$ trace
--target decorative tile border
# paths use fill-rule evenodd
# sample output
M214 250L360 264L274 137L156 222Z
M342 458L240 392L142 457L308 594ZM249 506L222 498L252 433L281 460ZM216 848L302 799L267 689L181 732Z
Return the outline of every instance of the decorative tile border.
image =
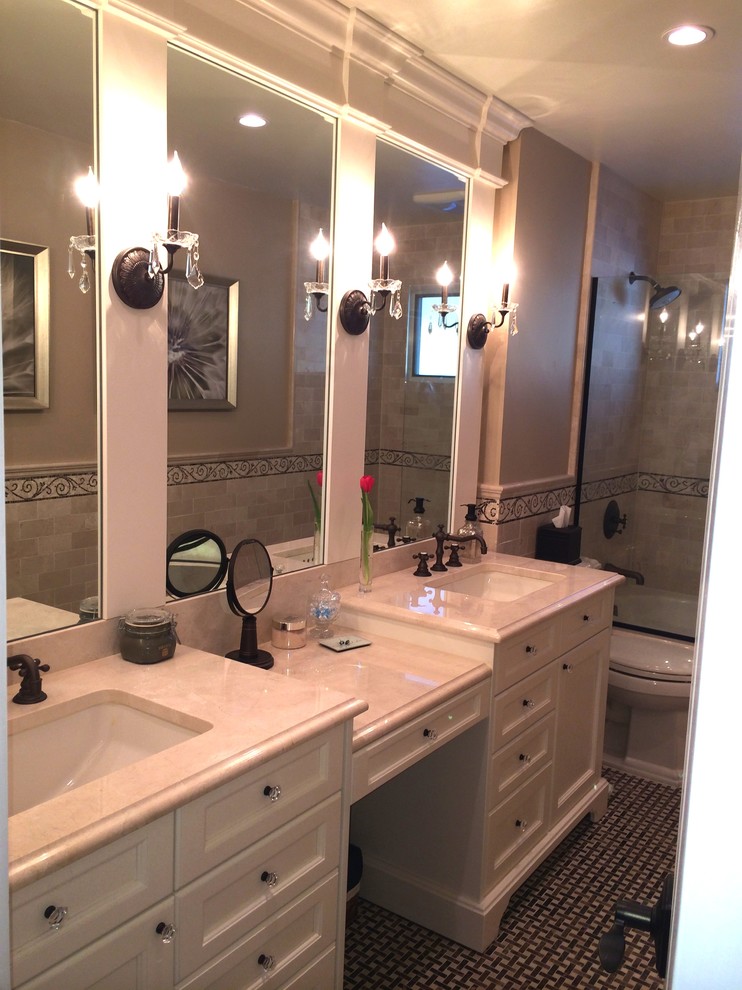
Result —
M322 468L322 454L317 454L289 455L251 458L229 461L213 461L172 464L167 469L167 485L172 486L226 480L235 480L316 471Z
M96 495L98 491L98 478L96 472L76 472L70 473L35 475L7 478L5 482L5 504L24 502L40 501L89 495Z
M585 483L582 487L582 503L588 503L635 492L670 494L702 498L708 498L709 479L640 472L636 472ZM562 504L575 505L575 486L566 486L518 496L485 499L477 504L478 515L482 521L497 525L533 517L556 511Z
M451 468L451 457L447 454L424 453L386 449L370 449L365 451L365 464L379 464L387 466L406 467L431 470L443 472L449 472Z
M709 479L667 475L660 475L644 473L640 473L638 477L637 491L657 492L708 499Z

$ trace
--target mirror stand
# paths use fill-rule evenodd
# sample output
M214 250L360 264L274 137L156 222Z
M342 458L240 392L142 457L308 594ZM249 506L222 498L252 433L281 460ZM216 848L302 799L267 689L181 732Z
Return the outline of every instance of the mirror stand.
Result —
M228 652L225 656L230 659L255 666L266 670L272 668L274 664L274 657L268 652L258 648L257 637L257 623L255 615L245 613L242 620L242 629L239 649Z

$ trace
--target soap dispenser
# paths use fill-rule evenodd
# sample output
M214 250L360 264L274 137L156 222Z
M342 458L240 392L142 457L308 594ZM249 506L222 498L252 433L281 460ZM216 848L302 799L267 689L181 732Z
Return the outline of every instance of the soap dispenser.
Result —
M408 499L408 503L414 503L414 507L412 516L407 522L405 528L405 536L407 539L418 540L425 539L431 535L431 528L428 522L424 518L425 509L423 504L430 500L423 497L416 497Z
M477 517L476 508L476 503L470 503L466 505L467 509L464 525L459 528L457 535L462 537L465 536L477 536L482 537L482 529ZM478 563L481 557L481 546L478 540L473 539L462 544L459 558L468 563Z

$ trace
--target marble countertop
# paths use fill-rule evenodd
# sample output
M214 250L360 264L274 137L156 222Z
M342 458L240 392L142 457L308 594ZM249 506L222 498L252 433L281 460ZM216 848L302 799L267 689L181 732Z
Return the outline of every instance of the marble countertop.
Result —
M486 665L436 650L416 648L373 635L371 645L336 653L311 638L305 647L294 650L283 650L269 644L262 645L273 654L275 663L272 673L294 682L313 684L317 689L351 695L366 701L367 708L355 716L353 726L353 751L357 752L370 743L491 676L491 668ZM345 630L340 620L332 632L334 636L342 636Z
M24 721L52 720L85 695L94 693L114 701L125 693L154 708L158 705L178 714L186 727L195 720L210 724L212 728L170 748L79 787L9 818L9 878L11 889L18 888L151 821L212 788L226 782L328 728L363 712L367 702L307 680L280 678L274 674L179 645L173 659L155 665L136 665L115 655L42 676L47 698L41 705L21 706L8 702L9 732L20 731ZM8 693L9 700L17 691L15 683Z
M485 662L492 662L492 645L519 633L533 623L557 615L586 597L614 587L625 580L620 575L600 570L489 552L476 564L467 564L422 578L413 576L414 566L375 578L370 592L360 593L356 584L339 589L342 601L341 622L362 634L366 632L387 635L396 630L395 638L448 650ZM499 586L491 590L491 598L455 590L455 582L478 575L485 579L488 574L499 578Z

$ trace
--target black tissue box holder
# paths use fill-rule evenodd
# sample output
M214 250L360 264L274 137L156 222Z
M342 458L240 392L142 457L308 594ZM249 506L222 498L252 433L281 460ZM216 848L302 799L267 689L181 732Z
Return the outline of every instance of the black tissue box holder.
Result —
M581 527L574 525L561 528L556 527L551 523L538 527L536 542L536 559L546 560L568 564L575 564L579 562L581 541Z

